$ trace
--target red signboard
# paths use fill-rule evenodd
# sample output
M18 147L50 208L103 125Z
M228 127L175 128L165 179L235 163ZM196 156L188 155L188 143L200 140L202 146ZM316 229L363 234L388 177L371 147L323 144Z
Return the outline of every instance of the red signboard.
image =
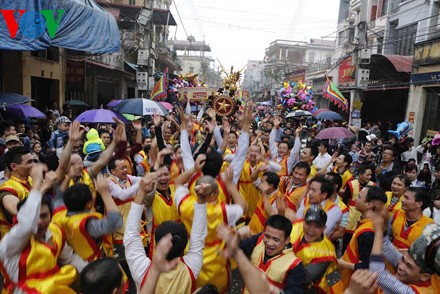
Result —
M347 85L351 85L355 84L355 67L352 61L352 57L350 56L345 59L339 66L339 80L338 84Z

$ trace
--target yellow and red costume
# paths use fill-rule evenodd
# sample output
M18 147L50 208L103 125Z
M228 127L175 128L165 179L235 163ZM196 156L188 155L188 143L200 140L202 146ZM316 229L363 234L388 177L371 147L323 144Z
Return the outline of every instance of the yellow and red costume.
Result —
M293 250L296 256L301 259L303 266L307 266L309 264L330 263L326 271L322 276L320 280L313 283L313 287L320 293L330 293L330 287L327 283L327 275L337 270L336 252L333 244L324 234L322 240L314 242L305 242L304 237L304 220L299 220L294 223L292 227L292 231L290 236Z
M32 179L29 177L27 181L21 180L13 176L9 176L11 177L3 183L0 187L0 191L4 191L9 193L9 194L17 197L20 201L28 197L32 184ZM0 213L0 239L8 232L9 232L13 225L14 224L8 221L3 213Z
M229 287L230 283L229 279L230 275L230 267L228 261L218 254L222 246L222 241L217 236L217 229L218 225L228 223L225 203L221 201L217 201L214 203L207 203L207 218L208 234L205 240L205 246L203 252L203 265L201 270L197 279L197 288L206 284L211 284L215 285L220 293L225 293ZM191 233L194 211L194 204L196 201L196 196L192 194L184 197L180 203L178 208L182 223L184 224L188 232Z
M72 294L77 293L69 287L76 279L78 271L71 265L65 265L60 267L58 264L58 258L62 250L65 243L66 237L61 229L56 224L50 223L48 229L52 232L51 242L47 243L42 243L38 241L32 236L21 254L18 266L18 283L13 283L2 265L1 268L5 281L3 288L2 293L14 293L14 290L18 288L25 293L31 293L54 294L61 293Z
M78 213L67 217L67 209L63 209L55 212L53 217L52 222L60 226L66 234L67 242L79 256L85 260L90 262L100 258L103 256L113 256L113 247L111 234L101 237L101 242L97 242L93 237L88 234L87 229L87 221L91 219L101 219L103 218L102 214L95 212L88 212Z
M352 263L356 264L360 262L360 255L358 249L358 238L362 233L370 232L374 233L374 227L373 222L369 219L362 219L359 223L358 227L355 231L342 257L343 260ZM348 288L350 279L354 271L346 269L341 271L341 272L344 289Z

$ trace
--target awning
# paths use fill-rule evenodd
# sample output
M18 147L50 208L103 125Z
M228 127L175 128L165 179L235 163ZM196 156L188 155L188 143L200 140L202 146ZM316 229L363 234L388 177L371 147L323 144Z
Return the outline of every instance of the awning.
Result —
M120 39L119 30L114 16L105 11L92 0L29 0L25 1L9 0L2 0L0 7L3 11L0 14L0 50L18 50L27 51L44 50L52 46L94 53L109 53L118 51L120 47ZM11 13L3 10L12 10Z
M103 68L107 69L114 70L121 72L125 74L131 75L135 75L135 74L128 72L120 68L98 62L90 60L86 60L86 63L89 64L97 66Z
M170 11L171 10L157 9L153 9L153 24L165 25L176 26L177 24L173 16Z
M390 63L391 63L395 70L395 71L400 72L405 72L409 73L412 72L413 56L393 55L372 54L372 58L378 59L381 61L385 60Z

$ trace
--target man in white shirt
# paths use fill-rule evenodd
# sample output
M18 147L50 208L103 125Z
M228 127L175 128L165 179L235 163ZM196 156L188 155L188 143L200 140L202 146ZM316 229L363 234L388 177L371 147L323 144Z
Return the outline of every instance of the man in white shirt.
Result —
M321 141L318 150L319 148L319 153L317 157L313 160L313 164L319 173L321 170L321 169L327 166L331 160L331 156L328 153L328 142L326 141Z
M326 227L324 232L326 236L330 237L337 228L340 223L342 218L342 214L341 210L334 202L329 199L332 195L334 191L333 184L327 179L323 176L315 176L310 182L309 191L307 197L302 201L300 206L296 214L296 218L299 219L303 218L307 209L309 205L317 204L320 205L327 215Z
M139 191L131 205L126 225L126 230L124 236L124 242L126 259L138 292L146 276L152 261L146 256L139 230L139 225L144 209L144 205L145 201L151 201L155 194L153 190L154 180L158 175L151 172L147 177L143 178L139 186ZM196 278L199 274L202 264L204 241L207 234L206 201L203 197L204 193L197 193L197 203L194 204L194 220L192 228L189 249L187 254L179 261L183 263L165 276L161 276L156 287L157 293L176 293L178 289L185 287L187 280L182 285L181 275L181 270L187 268L186 273L190 272ZM169 221L163 223L156 228L156 245L166 232L159 233L157 232L169 230L173 237L173 248L168 256L169 260L182 255L187 244L188 234L183 225L176 222ZM196 164L197 168L201 168L199 164ZM147 192L149 196L145 200ZM192 282L190 278L188 282Z

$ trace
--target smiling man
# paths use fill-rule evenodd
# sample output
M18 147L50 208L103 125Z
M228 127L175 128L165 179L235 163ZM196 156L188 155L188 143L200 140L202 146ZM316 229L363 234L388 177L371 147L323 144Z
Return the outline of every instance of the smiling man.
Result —
M275 286L281 289L286 293L305 293L307 285L307 275L302 264L300 259L296 256L290 246L290 236L292 229L291 221L283 216L277 215L272 215L266 221L265 227L263 232L252 236L240 242L240 247L243 251L250 259L252 264L264 272L267 276L269 281Z
M327 293L331 290L326 277L337 269L336 256L335 248L331 241L324 235L325 226L327 219L326 213L317 205L312 205L308 210L304 219L294 223L290 237L293 251L301 260L308 274L310 287L314 289L319 293L323 292Z

